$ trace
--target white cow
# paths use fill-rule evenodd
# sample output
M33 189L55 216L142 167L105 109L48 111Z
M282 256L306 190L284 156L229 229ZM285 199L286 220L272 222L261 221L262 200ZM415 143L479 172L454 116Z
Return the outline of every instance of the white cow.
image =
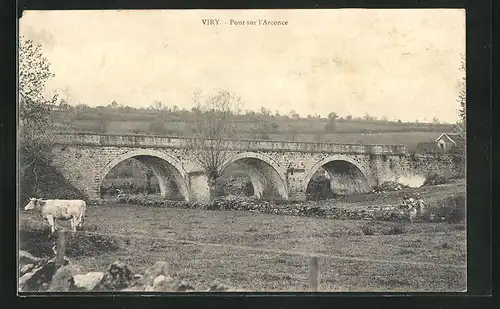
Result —
M81 228L83 220L85 215L86 205L85 201L81 200L46 200L31 198L29 202L25 207L25 210L29 210L34 209L39 210L43 218L46 218L51 226L51 230L52 234L56 230L55 225L56 219L65 220L70 220L71 224L71 229L75 232L77 226Z

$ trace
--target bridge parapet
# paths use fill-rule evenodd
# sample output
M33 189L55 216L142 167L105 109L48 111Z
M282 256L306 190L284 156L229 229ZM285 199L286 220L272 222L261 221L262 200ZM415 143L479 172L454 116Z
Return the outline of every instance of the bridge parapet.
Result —
M398 155L407 154L407 148L402 145L372 145L350 144L323 143L315 142L298 142L267 140L235 140L226 142L230 143L228 148L233 150L274 151L306 152L345 153L369 154L382 155ZM164 136L140 135L126 135L104 134L82 133L64 133L60 132L56 134L56 143L60 144L98 146L118 146L153 148L189 148L194 139Z

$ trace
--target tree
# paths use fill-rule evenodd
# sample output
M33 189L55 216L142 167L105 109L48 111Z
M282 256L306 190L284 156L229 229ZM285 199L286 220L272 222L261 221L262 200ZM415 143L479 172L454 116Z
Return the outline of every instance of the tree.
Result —
M336 127L336 121L338 117L338 115L334 112L332 112L327 115L328 122L325 126L325 130L327 133L331 133L335 131Z
M338 115L334 112L332 112L328 114L328 120L336 120L338 117Z
M293 119L300 119L300 115L294 110L291 110L289 113L289 117Z
M50 145L54 142L54 137L51 133L52 124L50 120L50 113L57 99L57 94L50 98L46 98L43 92L46 84L54 75L50 70L50 62L43 55L41 45L35 43L31 40L21 37L19 44L19 79L18 88L20 101L19 104L20 126L20 174L22 180L30 169L36 178L36 165L50 162Z
M112 109L117 109L119 105L117 102L118 101L113 100L108 106L109 107Z
M435 115L432 120L432 123L434 124L438 124L441 122L439 120Z
M271 111L262 106L260 109L260 114L264 116L268 116L271 115Z
M460 69L464 74L461 78L460 83L460 87L458 101L460 105L459 110L459 125L460 123L465 130L466 126L466 88L465 63L465 59L466 58L462 57L461 66L460 64Z
M163 109L163 103L161 101L157 100L156 99L153 103L153 109L157 111L159 111Z
M230 140L235 137L237 127L234 117L240 113L241 102L241 98L228 91L223 89L219 89L207 97L203 98L200 91L195 92L193 100L198 111L194 118L193 136L190 140L190 145L195 151L195 159L204 170L207 177L210 201L215 197L217 181L222 174L223 169L229 158Z

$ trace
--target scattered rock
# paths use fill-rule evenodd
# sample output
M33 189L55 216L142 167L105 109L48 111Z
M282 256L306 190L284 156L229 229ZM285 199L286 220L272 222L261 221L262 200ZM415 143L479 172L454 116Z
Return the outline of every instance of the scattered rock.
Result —
M66 292L72 290L74 287L74 281L73 277L77 274L81 272L80 266L72 265L67 265L61 267L56 271L51 280L48 290L52 292Z
M146 270L145 274L141 278L137 280L138 285L153 286L154 282L154 281L157 277L161 275L165 276L165 277L169 275L169 265L167 262L163 261L157 261L152 267Z
M104 276L104 272L90 272L86 274L78 274L73 276L74 284L75 288L84 290L85 291L92 291L102 280Z
M19 261L20 265L35 264L39 262L40 260L39 258L35 257L28 252L24 250L19 250Z
M33 270L35 266L34 264L26 264L28 265L24 265L21 269L20 272L21 276Z
M215 280L210 287L208 291L211 292L222 292L227 291L231 288L229 286L225 284L220 282L217 280Z
M22 275L19 280L19 291L46 291L56 271L55 264L55 259L48 260L39 259L32 270ZM69 265L69 260L65 257L64 261L64 265Z
M384 192L397 191L401 190L404 188L409 188L409 186L399 183L395 181L389 181L382 183L382 184L375 187L372 192L380 193Z
M133 279L133 275L128 266L124 263L119 261L115 261L115 262L111 264L107 272L104 276L102 280L95 288L95 290L113 291L125 289L125 288L129 287Z

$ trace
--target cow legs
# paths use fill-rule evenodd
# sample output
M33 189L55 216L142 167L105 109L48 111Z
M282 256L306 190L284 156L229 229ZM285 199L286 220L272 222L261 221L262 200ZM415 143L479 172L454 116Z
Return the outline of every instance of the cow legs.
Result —
M51 215L47 215L46 217L51 227L51 233L54 233L55 229L56 231L55 224L55 220L53 216Z
M82 227L83 215L82 213L79 217L78 222L77 224L80 229Z
M76 232L76 219L75 217L71 217L70 221L71 225L71 228L73 232Z

